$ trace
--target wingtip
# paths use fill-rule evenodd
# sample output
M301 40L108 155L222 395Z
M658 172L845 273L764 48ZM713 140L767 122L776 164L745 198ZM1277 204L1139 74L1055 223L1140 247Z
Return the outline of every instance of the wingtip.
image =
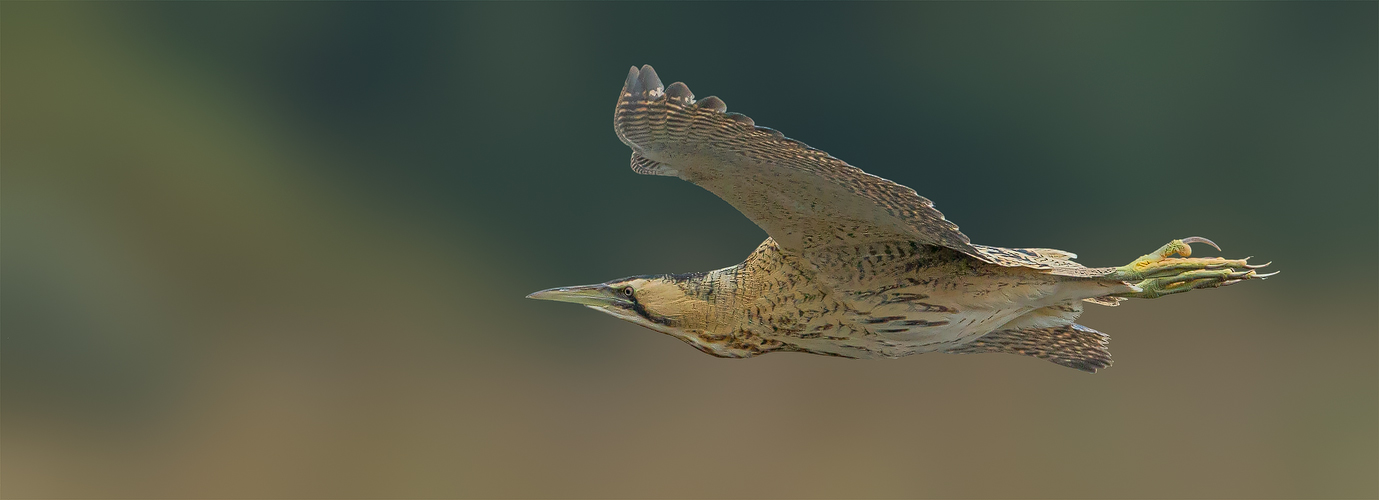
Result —
M692 101L694 96L685 83L681 82L676 82L668 86L665 90L666 95L674 99L685 101Z
M755 125L754 120L747 116L739 113L727 113L728 118L739 123L749 127L754 127Z
M636 66L632 66L630 69L624 85L624 92L634 94L640 92L639 85L639 71Z
M699 107L712 110L719 113L725 113L727 108L725 103L719 98L715 96L711 96L700 100L695 104Z
M658 91L664 88L653 67L649 65L644 65L639 72L638 81L642 91Z

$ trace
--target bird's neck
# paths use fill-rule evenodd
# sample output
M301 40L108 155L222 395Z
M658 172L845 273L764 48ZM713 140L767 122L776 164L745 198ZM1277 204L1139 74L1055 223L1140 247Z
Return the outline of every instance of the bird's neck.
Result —
M689 298L697 302L702 315L695 317L686 317L684 327L703 331L712 336L741 336L754 334L750 330L753 322L748 321L749 312L758 299L778 286L779 271L788 266L774 241L768 239L742 263L714 271L673 276Z
M722 333L723 323L728 322L734 309L740 307L738 303L739 287L737 272L738 265L727 268L706 272L673 275L669 276L684 293L684 301L692 306L684 308L685 314L677 319L678 326L684 329L714 333Z
M759 299L792 282L785 270L792 267L771 239L767 240L741 264L709 272L661 276L660 280L667 286L638 293L655 293L657 320L644 325L682 339L704 352L723 357L747 357L782 348L784 344L765 335L770 329L770 325L761 321Z

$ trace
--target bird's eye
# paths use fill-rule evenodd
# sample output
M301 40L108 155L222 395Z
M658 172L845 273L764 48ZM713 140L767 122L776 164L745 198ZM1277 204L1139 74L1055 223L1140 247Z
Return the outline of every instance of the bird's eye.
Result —
M625 287L623 290L624 295L628 297L632 297L634 293L634 291L632 287Z

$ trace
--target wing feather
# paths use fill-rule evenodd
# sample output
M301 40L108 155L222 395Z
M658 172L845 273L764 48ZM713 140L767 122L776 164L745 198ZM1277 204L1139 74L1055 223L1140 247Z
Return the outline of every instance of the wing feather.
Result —
M619 138L634 151L632 167L640 173L677 176L709 190L734 206L785 248L797 250L860 242L905 240L951 248L981 260L995 263L979 250L926 199L907 187L866 173L828 154L783 136L779 131L758 126L745 115L725 112L726 106L716 96L697 101L682 82L664 88L651 66L631 69L615 109L615 129Z
M1024 267L1046 271L1050 274L1081 278L1098 278L1116 271L1113 267L1089 268L1073 261L1076 255L1062 250L1039 248L1009 248L980 245L974 245L975 249L984 256L985 261L1008 267Z
M798 250L884 241L910 241L953 249L981 261L1007 267L1025 267L1071 277L1093 278L1107 275L1113 268L1087 268L1071 261L1073 254L1053 249L1012 249L974 244L923 197L910 188L867 173L831 155L784 136L780 131L759 126L748 116L727 112L723 100L713 96L696 101L688 87L679 81L665 88L650 65L630 70L615 109L614 123L617 136L633 150L631 167L640 174L676 176L705 188L731 204L769 234L783 249Z

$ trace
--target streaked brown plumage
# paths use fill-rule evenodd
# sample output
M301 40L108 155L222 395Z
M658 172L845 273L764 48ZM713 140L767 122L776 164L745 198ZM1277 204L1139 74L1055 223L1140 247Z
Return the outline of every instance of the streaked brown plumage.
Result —
M637 173L679 177L708 189L734 206L771 236L739 265L705 273L632 277L597 285L546 290L530 297L579 303L677 337L705 352L722 357L746 357L773 351L796 351L856 358L891 357L934 351L957 353L1007 352L1044 358L1062 365L1093 372L1111 364L1106 335L1073 323L1082 311L1083 301L1112 306L1127 296L1148 298L1200 288L1217 287L1261 277L1243 260L1189 258L1191 242L1214 243L1198 237L1179 240L1119 268L1087 268L1072 261L1074 254L1054 249L1011 249L973 244L927 200L909 188L874 176L732 112L716 96L697 100L682 82L664 88L651 66L631 70L615 107L614 128L619 138L633 150L631 165Z

